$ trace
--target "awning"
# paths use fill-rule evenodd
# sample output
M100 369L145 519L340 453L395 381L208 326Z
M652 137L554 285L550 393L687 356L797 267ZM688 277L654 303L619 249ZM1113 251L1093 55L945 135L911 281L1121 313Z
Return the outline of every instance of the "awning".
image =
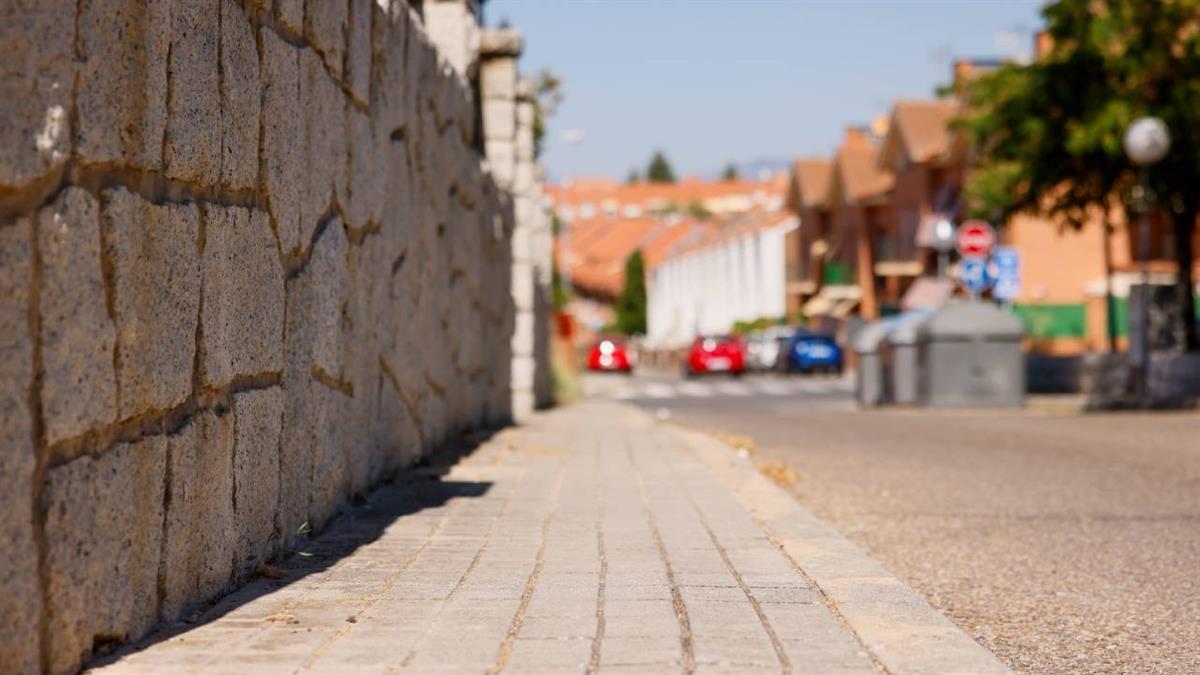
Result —
M874 273L878 276L895 276L899 277L908 276L919 276L924 270L924 265L918 261L908 261L897 260L893 261L881 261L874 264Z
M859 300L855 299L845 299L838 302L830 313L834 318L843 319L847 318L852 313L859 303Z
M919 277L913 282L904 295L901 301L901 306L903 310L926 309L934 309L943 305L951 296L954 290L954 284L949 278Z
M833 307L835 301L821 294L816 295L803 305L802 311L804 315L809 317L822 316L828 314Z

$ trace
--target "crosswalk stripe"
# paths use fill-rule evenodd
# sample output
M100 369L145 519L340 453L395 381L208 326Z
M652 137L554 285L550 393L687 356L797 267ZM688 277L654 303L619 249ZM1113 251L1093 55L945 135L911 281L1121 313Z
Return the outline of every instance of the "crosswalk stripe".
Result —
M737 396L743 396L752 393L746 385L735 382L723 382L715 385L718 392L728 395Z
M642 393L645 398L669 398L673 396L675 390L670 386L665 384L655 383L649 383L642 388Z
M708 397L713 394L705 384L694 382L683 382L678 385L679 392L685 395L695 397Z

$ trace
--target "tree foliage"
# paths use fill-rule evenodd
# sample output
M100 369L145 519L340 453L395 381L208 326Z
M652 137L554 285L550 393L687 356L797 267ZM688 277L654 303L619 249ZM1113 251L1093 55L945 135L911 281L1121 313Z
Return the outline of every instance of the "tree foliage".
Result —
M647 329L646 311L647 303L644 262L641 249L635 251L626 259L624 271L625 275L624 286L616 304L616 328L627 335L645 334Z
M732 181L739 178L739 174L736 166L732 163L728 163L724 168L721 174L721 179L724 181Z
M655 151L649 163L645 173L645 178L647 182L654 183L673 183L676 179L672 167L662 151Z
M535 157L540 157L544 148L544 139L547 132L546 121L556 113L563 99L561 78L548 69L542 69L534 78L535 101L533 126L534 146Z
M1125 209L1131 223L1137 222L1138 201L1132 198L1139 180L1138 170L1125 158L1122 142L1126 128L1140 115L1162 117L1171 132L1173 146L1165 159L1147 170L1146 175L1157 209L1172 222L1179 267L1180 315L1187 330L1188 348L1197 349L1191 275L1193 235L1200 197L1200 0L1058 0L1042 9L1053 47L1031 64L1008 64L967 84L967 113L957 123L968 135L980 155L965 190L969 210L975 215L1002 220L1019 211L1047 215L1076 227L1112 208Z

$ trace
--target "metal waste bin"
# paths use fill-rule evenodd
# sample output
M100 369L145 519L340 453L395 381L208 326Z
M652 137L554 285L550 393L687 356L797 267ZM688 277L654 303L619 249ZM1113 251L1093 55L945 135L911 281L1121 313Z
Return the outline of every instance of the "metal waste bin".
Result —
M918 325L919 358L921 369L920 400L923 405L947 407L997 407L1022 405L1025 392L1024 356L1022 350L1023 326L1015 315L992 304L978 301L948 303Z
M893 319L894 325L887 335L886 340L890 354L890 393L888 397L891 402L900 405L915 405L920 402L919 391L920 372L919 345L919 328L933 314L933 310L923 309L903 313Z
M856 398L861 407L875 407L883 404L886 400L886 374L881 347L890 329L891 320L883 320L874 322L859 328L853 339L852 346L858 357L858 363L856 379Z

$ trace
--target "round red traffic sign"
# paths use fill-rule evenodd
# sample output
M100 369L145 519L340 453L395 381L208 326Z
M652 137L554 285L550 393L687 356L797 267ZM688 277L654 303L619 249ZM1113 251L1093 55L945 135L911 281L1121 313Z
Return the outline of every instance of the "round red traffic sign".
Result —
M996 244L995 230L987 222L980 220L967 220L960 225L956 234L956 244L959 254L964 257L973 256L985 256L989 254Z

